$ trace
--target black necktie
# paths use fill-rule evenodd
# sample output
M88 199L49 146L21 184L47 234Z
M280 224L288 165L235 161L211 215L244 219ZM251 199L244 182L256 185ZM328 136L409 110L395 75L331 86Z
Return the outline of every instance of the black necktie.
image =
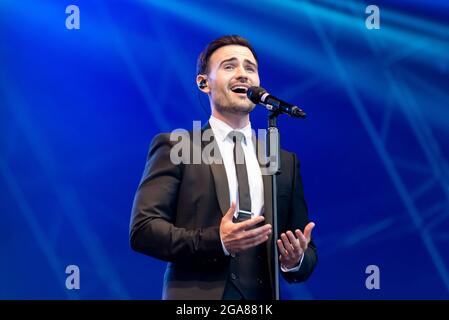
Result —
M242 146L242 142L245 136L240 132L236 131L231 131L229 135L233 139L234 143L234 162L236 171L238 187L239 209L251 212L251 199L250 194L248 177L244 153Z

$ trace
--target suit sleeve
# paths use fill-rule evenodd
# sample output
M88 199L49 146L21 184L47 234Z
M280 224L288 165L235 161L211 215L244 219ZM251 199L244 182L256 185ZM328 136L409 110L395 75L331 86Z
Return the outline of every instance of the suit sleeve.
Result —
M307 205L304 196L302 181L300 173L300 165L299 161L294 153L292 153L293 163L293 174L292 195L289 213L289 216L287 229L294 230L299 229L304 233L305 226L309 223ZM312 238L304 255L304 257L300 269L295 272L281 272L282 276L287 280L285 281L292 283L306 281L312 273L317 263L317 258L316 247Z
M130 244L133 250L165 261L175 262L190 261L220 257L224 256L218 226L214 227L191 229L176 227L176 217L178 193L182 178L183 164L173 164L170 158L170 151L173 144L169 139L169 134L160 134L154 138L151 144L142 179L138 187L134 200L130 224Z

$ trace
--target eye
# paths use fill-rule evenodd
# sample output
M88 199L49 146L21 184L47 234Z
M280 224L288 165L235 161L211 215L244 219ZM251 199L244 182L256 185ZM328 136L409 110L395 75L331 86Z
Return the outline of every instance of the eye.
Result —
M247 67L246 70L250 72L255 72L255 68L253 67Z
M226 70L233 70L234 68L234 66L232 65L228 65L230 64L224 66L225 71Z

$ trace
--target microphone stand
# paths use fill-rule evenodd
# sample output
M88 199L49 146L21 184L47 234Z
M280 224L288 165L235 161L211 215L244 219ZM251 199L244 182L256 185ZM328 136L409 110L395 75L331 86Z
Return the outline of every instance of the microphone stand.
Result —
M272 215L273 219L272 223L273 233L272 243L273 247L274 263L274 286L275 300L280 300L279 269L279 254L277 245L278 233L277 204L277 177L281 172L280 134L277 125L277 117L283 112L281 107L259 101L257 102L265 107L269 111L268 118L268 129L266 139L266 156L274 157L275 161L274 162L269 160L268 173L271 177L272 191ZM302 110L296 107L300 113L294 116L305 119L306 115Z
M273 231L272 244L274 248L274 282L275 300L280 300L279 271L279 256L277 244L278 234L277 204L277 175L281 173L280 144L280 137L277 125L277 117L281 112L277 109L272 108L273 111L269 111L268 118L268 128L266 140L267 142L267 151L270 155L275 157L275 162L273 166L271 160L269 166L269 172L271 176L272 190L272 215L273 219L272 224ZM271 143L274 143L274 154L271 154Z

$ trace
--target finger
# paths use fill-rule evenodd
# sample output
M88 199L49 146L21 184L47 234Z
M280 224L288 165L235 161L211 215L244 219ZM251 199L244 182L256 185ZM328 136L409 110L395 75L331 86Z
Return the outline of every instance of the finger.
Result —
M231 206L228 210L224 217L227 219L232 221L232 219L234 215L236 207L236 205L234 201L233 203L232 201Z
M303 250L306 250L307 248L308 243L307 240L303 234L298 228L296 231L295 229L295 233L298 238L299 242L300 245Z
M264 234L260 234L262 235L259 235L250 239L242 240L241 243L244 246L252 246L257 245L264 241L268 240L269 236L270 235Z
M268 235L270 234L272 230L271 225L267 224L263 225L254 229L248 230L244 232L240 232L239 239L248 239L261 235Z
M282 240L278 239L277 242L277 243L281 256L287 257L288 256L288 252L285 248L283 244Z
M252 218L242 222L236 223L237 229L235 230L242 231L251 228L251 227L260 223L264 221L266 219L262 216L258 216L253 218Z
M297 252L301 250L301 247L298 240L293 233L290 230L286 233L291 245L292 246L293 246L294 251L298 251Z
M288 239L287 235L284 232L283 234L282 232L281 237L284 247L288 253L289 255L293 255L293 250L289 240Z
M305 228L304 232L304 236L305 236L308 242L310 242L311 237L311 233L312 231L315 226L316 225L312 222L310 222Z
M268 240L270 236L266 235L260 235L258 236L248 240L242 241L239 246L240 246L241 250L245 250L258 245Z

